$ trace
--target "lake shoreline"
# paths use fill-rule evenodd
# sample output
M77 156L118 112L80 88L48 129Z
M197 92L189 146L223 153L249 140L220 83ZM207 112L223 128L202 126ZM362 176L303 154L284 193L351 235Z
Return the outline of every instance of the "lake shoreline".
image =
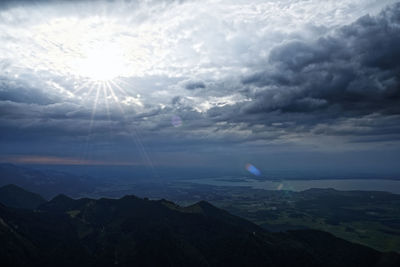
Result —
M275 190L283 190L301 192L313 188L317 188L326 189L330 188L342 191L380 191L400 194L400 180L386 179L284 179L262 180L244 177L240 178L233 178L221 177L219 178L208 178L184 180L187 182L194 184L199 184L215 186L232 186L249 187L254 189Z

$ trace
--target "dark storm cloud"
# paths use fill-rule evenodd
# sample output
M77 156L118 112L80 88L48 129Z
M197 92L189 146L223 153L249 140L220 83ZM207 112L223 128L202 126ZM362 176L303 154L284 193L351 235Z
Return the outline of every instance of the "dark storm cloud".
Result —
M341 140L356 142L379 142L399 139L400 111L399 103L400 21L400 3L375 16L366 16L349 25L332 31L327 27L313 34L313 38L300 38L301 32L288 35L281 34L284 40L278 39L272 49L264 49L262 43L269 38L278 38L267 34L260 39L254 38L258 33L245 30L236 34L235 46L245 48L229 50L225 55L226 45L220 50L213 50L211 44L223 42L229 37L222 34L217 40L214 35L201 39L200 51L215 51L205 57L210 71L201 75L164 73L125 78L123 83L130 95L119 94L116 103L112 104L113 97L109 94L107 105L101 91L98 103L94 89L91 96L85 88L75 93L73 83L56 77L20 77L0 80L0 143L12 153L26 150L51 152L51 146L63 147L59 152L78 150L89 142L97 145L106 152L110 143L114 143L116 155L138 152L142 142L150 151L196 153L204 151L216 151L233 155L234 146L239 147L240 153L252 153L271 144L277 144L284 148L289 142L297 143L301 149L303 138L333 136ZM175 127L171 121L177 115L183 123ZM241 79L240 73L254 73ZM241 149L241 146L254 146L251 150ZM185 70L194 65L181 64ZM194 35L207 37L204 31ZM176 66L168 60L163 65ZM52 90L46 90L46 86L53 86ZM120 111L118 105L122 106L124 114ZM315 40L315 35L324 36ZM184 58L193 58L191 53ZM262 57L253 56L265 53ZM23 145L30 142L32 146Z
M84 2L91 3L115 3L121 2L128 3L139 3L142 1L134 0L1 0L0 3L0 9L5 9L14 7L19 6L37 6L45 4L67 4L86 3ZM164 3L183 2L183 0L156 0L152 1L148 1L151 3L151 2L160 3Z
M194 82L189 82L185 85L185 89L189 90L202 89L203 89L207 86L201 81L192 81Z
M49 104L56 103L62 99L58 96L52 96L44 91L32 86L25 82L21 79L16 79L12 80L4 77L0 77L0 101L9 101L18 103L41 104Z
M52 3L66 3L70 2L74 3L79 2L83 2L83 0L4 0L0 1L0 8L11 8L16 6L31 5L49 4Z
M265 89L254 94L255 101L245 107L245 112L250 114L271 112L271 111L308 113L313 112L331 112L333 116L353 116L370 114L376 112L384 114L396 114L400 113L400 10L400 3L385 9L382 13L375 17L369 15L362 17L352 24L341 28L328 36L320 38L315 42L291 41L274 48L270 53L267 70L248 76L242 80L243 84Z

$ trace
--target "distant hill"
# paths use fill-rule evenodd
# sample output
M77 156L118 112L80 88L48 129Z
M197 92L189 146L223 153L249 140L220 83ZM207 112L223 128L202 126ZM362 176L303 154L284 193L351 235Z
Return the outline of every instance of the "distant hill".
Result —
M97 180L82 176L78 176L71 174L62 172L47 170L49 171L41 171L26 167L5 163L0 163L0 186L11 184L13 184L38 193L47 199L61 193L73 196L78 196L83 193L92 192L97 184L99 183Z
M375 250L339 239L330 234L318 231L305 230L282 233L271 233L254 224L215 207L204 200L186 208L166 200L149 200L127 195L120 199L81 199L75 200L64 195L60 195L42 204L36 211L16 210L0 205L0 262L6 266L170 266L329 266L400 266L400 256L395 253L381 253Z
M34 209L45 202L47 201L39 195L25 190L15 185L10 184L2 187L0 187L0 203L8 207L20 208L25 209Z

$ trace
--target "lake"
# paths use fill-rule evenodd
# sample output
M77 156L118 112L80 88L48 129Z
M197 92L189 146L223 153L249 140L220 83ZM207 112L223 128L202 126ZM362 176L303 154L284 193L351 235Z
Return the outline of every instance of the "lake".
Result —
M210 185L221 186L244 186L257 189L274 190L280 190L303 191L312 188L332 188L338 190L351 190L374 191L383 191L400 194L400 180L374 179L329 179L307 180L259 180L248 178L207 178L203 179L199 179L187 180L187 182Z

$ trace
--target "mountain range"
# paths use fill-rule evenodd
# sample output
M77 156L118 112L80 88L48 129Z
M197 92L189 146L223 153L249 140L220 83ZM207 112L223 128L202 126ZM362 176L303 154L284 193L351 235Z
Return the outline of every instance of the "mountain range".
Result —
M51 198L61 193L70 195L74 197L78 197L83 193L91 192L102 182L87 176L80 176L60 171L50 170L39 170L34 168L6 163L0 163L0 186L11 184L14 184L28 190L39 193L42 196L47 199Z
M3 266L367 266L400 266L400 256L396 253L383 253L361 245L351 243L324 232L312 230L300 230L275 233L271 233L248 221L215 207L204 200L186 207L179 206L168 200L151 200L130 195L117 199L92 199L88 198L74 199L61 194L48 201L38 201L38 195L14 186L0 187L0 261ZM21 199L17 205L8 198L15 198ZM9 192L10 187L13 191L12 197L2 192Z

